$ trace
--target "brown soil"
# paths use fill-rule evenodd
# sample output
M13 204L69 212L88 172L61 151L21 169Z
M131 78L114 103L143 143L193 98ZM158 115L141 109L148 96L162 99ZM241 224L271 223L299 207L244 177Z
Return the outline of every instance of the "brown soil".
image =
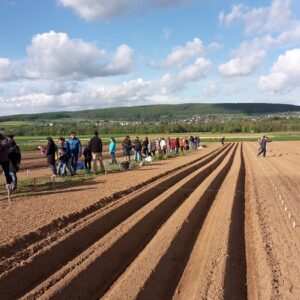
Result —
M300 142L269 143L266 158L256 156L257 143L228 144L223 148L217 144L175 159L155 162L136 170L100 176L80 183L58 186L56 190L33 191L26 196L16 195L9 204L4 198L4 190L0 204L0 299L71 298L98 299L298 299L300 292L300 225L300 184Z

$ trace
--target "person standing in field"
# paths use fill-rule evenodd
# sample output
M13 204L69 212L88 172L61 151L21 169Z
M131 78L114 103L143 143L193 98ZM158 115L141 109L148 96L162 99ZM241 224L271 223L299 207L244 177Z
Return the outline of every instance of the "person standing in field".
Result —
M78 157L80 157L82 153L82 149L81 142L76 136L75 132L71 132L71 136L68 140L69 145L70 149L70 154L69 161L74 171L74 175L75 175L77 167Z
M176 149L175 147L176 151L176 155L177 154L179 153L180 143L180 139L177 137L175 141Z
M57 147L54 142L52 138L51 137L47 137L48 142L46 151L47 161L49 165L52 172L52 177L56 177L57 173L57 170L55 162L55 156L57 151Z
M184 138L181 138L179 141L179 146L182 154L183 154L185 141Z
M93 166L93 170L97 175L98 170L97 165L97 161L99 161L100 168L100 172L102 173L105 171L103 162L102 151L103 147L101 138L99 138L99 134L97 130L96 132L95 130L94 135L90 140L90 145L92 153Z
M137 161L141 161L142 155L141 157L142 149L142 144L138 136L137 136L133 143L133 145L135 152L135 159L136 163Z
M60 146L60 147L58 154L58 158L60 163L61 161L61 166L59 162L59 165L57 171L58 175L66 175L66 168L67 168L71 176L74 176L74 170L72 165L71 164L70 156L71 156L69 142L62 137L59 137L58 142ZM62 171L60 170L63 169Z
M129 136L127 135L124 140L123 143L123 153L126 161L130 162L131 153L132 149L132 144Z
M84 158L84 165L86 172L86 174L90 174L91 173L91 169L92 153L90 143L91 142L87 142L86 146L85 147L83 152Z
M8 158L10 162L10 174L12 178L12 182L13 186L12 185L12 190L15 190L17 187L17 172L19 171L19 167L21 162L21 154L20 149L16 143L14 139L14 135L12 134L7 136L11 139L11 143L10 146L8 150Z
M116 142L114 138L112 137L111 136L109 147L109 152L111 156L112 160L112 164L117 164L116 155Z
M144 156L146 157L150 155L148 151L149 140L148 137L145 137L145 138L142 145L142 151Z
M4 174L6 178L6 189L11 190L13 190L14 187L12 183L14 181L13 180L10 174L10 164L8 156L8 150L10 146L11 142L11 140L7 137L0 133L0 164L2 167Z
M225 137L222 137L220 140L221 145L224 146Z
M267 137L264 135L260 140L260 149L257 155L258 156L263 153L263 157L267 156L266 155L266 145L269 141L270 142L272 141Z

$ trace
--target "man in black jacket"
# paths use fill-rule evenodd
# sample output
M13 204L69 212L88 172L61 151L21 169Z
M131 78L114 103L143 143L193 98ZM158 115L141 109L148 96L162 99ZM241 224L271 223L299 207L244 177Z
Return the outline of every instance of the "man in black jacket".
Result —
M16 143L14 139L14 135L13 134L6 136L9 137L11 139L11 143L9 148L8 151L8 157L10 164L10 174L12 178L13 188L11 189L15 190L17 187L17 172L19 171L19 167L21 162L21 154L20 149Z
M8 155L8 150L11 144L11 139L10 139L2 134L1 132L0 134L0 165L1 165L5 175L6 179L6 188L10 190L13 190L14 187L12 182L12 178L10 174L10 165Z
M95 130L94 135L90 140L90 145L92 154L93 164L93 169L96 174L97 174L98 170L97 169L97 161L99 161L100 167L100 172L104 172L105 171L103 162L102 153L102 142L100 138L99 139L99 134L97 130L96 132Z

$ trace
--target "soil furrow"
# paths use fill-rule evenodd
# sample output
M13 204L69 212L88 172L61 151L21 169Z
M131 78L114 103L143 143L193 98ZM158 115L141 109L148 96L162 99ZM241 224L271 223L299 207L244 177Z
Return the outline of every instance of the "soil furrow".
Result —
M232 209L231 221L229 234L228 247L228 254L225 273L224 286L224 299L247 299L246 256L245 233L245 165L242 147L240 153L241 165L237 179L236 192Z
M209 177L207 177L203 183L199 183L195 190L164 225L153 238L144 251L140 253L136 260L120 278L104 298L109 299L171 299L185 266L194 243L195 239L199 232L216 194L232 162L235 150L234 148Z
M217 149L185 165L176 168L170 171L165 172L131 188L130 190L125 190L117 192L108 197L101 199L92 205L81 211L63 217L55 220L34 232L24 236L21 238L16 240L10 244L0 246L0 257L3 259L7 258L22 250L27 248L31 245L45 238L49 238L52 233L56 236L58 231L62 230L70 224L74 223L100 210L105 206L134 192L160 180L164 180L165 177L167 177L165 184L172 184L172 182L175 178L171 177L171 174L179 173L175 176L180 176L180 173L184 178L194 167L194 169L206 163L225 149L218 150ZM151 193L151 191L146 191L146 193ZM200 164L196 163L200 162Z
M238 216L244 214L244 209L242 201L244 201L244 188L243 183L245 179L243 175L244 169L242 162L241 151L241 147L239 147L234 159L233 163L218 193L203 225L175 294L173 298L177 300L184 299L247 299L245 261L244 231L239 229L244 227L243 221L243 217Z
M161 193L161 189L157 188L144 195L140 195L128 202L126 207L121 207L117 210L113 210L109 213L92 222L78 232L74 233L68 238L53 247L45 253L42 252L28 263L12 271L1 279L2 292L5 294L13 291L9 287L19 285L15 287L12 296L18 296L26 291L36 285L67 262L80 253L111 229L135 211L150 201ZM211 169L217 166L230 149L226 149L218 156L219 152L213 154L209 157L175 176L168 179L163 182L163 187L167 189L171 187L175 182L184 178L191 172L196 170L200 167L204 166L202 172L198 175L197 180L201 179L209 173ZM169 196L169 200L164 202L161 209L162 213L166 214L162 220L168 219L170 207L167 209L163 206L175 206L171 211L181 202L179 195L176 201ZM195 184L195 179L185 186L189 189L192 183L192 189ZM142 220L146 230L149 226L147 219ZM214 163L210 163L213 158ZM209 166L204 165L209 164ZM161 217L156 217L160 219Z

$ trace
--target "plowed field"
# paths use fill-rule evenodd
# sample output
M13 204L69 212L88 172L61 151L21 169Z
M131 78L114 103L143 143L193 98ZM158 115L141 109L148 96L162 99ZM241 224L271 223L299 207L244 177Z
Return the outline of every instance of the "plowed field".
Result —
M0 211L0 299L7 299L159 299L300 299L300 142L273 142L268 145L267 157L256 157L257 143L232 143L221 147L216 144L206 149L167 161L160 161L136 170L97 177L87 182L61 187L53 191L48 190L14 198L9 204L4 198L4 190L1 190Z

